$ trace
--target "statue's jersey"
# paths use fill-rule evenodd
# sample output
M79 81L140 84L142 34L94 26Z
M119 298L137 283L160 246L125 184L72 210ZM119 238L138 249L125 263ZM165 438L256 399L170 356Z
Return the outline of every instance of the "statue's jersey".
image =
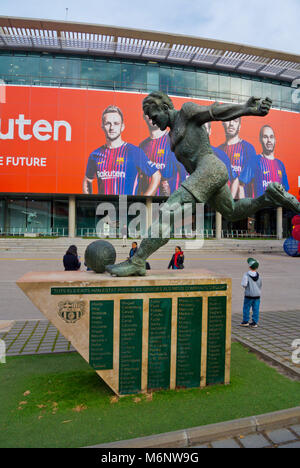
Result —
M253 178L254 172L257 166L258 159L255 148L249 143L244 140L241 140L237 143L232 145L228 145L225 143L218 147L226 153L230 160L232 169L236 174L239 179L245 186L245 193L246 197L253 197L253 188L251 182Z
M112 194L119 195L136 195L138 188L138 178L139 170L143 173L150 177L157 171L156 166L146 156L142 149L128 143L123 143L119 148L109 148L104 145L93 151L88 158L86 173L86 177L89 179L97 178L98 186L98 193L108 195Z
M289 189L289 185L285 167L281 160L275 159L271 160L259 155L259 160L253 175L254 179L254 192L255 198L262 195L265 191L269 184L273 182L277 182L283 185L284 188L287 192Z
M181 163L176 158L170 147L170 141L169 134L167 133L156 139L152 139L149 137L140 143L140 147L151 162L155 165L156 169L160 171L162 178L162 182L167 180L170 190L170 194L177 190L182 181L185 180L188 174ZM139 194L143 194L145 191L149 183L149 179L142 175L139 186ZM161 183L156 195L164 195L163 185Z

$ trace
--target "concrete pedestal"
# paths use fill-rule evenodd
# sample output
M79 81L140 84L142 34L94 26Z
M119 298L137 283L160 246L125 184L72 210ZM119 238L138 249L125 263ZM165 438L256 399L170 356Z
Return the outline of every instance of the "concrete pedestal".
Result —
M16 283L53 325L71 342L74 347L118 396L162 389L201 387L212 384L229 383L230 376L231 328L231 279L219 277L212 273L204 270L174 271L170 272L153 271L145 277L114 278L106 274L96 274L92 272L45 272L27 273Z

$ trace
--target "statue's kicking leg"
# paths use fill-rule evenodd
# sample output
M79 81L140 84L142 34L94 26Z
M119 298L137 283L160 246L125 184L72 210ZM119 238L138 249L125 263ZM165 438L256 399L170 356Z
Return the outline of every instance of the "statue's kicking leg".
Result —
M296 213L300 213L300 204L294 196L285 191L285 190L279 183L270 183L263 195L255 199L246 198L234 202L229 187L226 185L224 186L210 198L209 202L210 206L222 214L224 218L230 221L237 221L249 217L258 211L265 208L272 207L277 207L281 206Z
M148 237L143 239L135 255L130 259L115 265L109 265L105 268L112 276L144 276L146 273L146 259L161 247L167 243L174 232L175 219L182 219L182 215L185 203L191 203L195 206L195 198L184 188L179 186L179 189L171 195L167 201L162 206L159 211L159 218L148 228Z

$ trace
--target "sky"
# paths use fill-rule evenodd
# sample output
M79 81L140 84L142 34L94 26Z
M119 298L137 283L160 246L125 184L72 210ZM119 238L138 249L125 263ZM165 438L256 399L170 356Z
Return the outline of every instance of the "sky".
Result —
M39 0L0 0L0 15L50 19L92 23L158 31L209 38L293 53L300 54L300 29L299 25L300 11L300 0L150 0L130 0L114 0L110 2L102 0L52 0L46 3Z

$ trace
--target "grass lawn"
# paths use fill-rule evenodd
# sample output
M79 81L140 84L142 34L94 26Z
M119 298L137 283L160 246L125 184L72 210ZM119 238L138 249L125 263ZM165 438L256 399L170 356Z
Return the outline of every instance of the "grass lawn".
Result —
M112 392L83 359L76 353L15 357L7 357L7 364L0 364L0 447L81 447L105 442L132 438L251 416L293 407L300 405L300 382L290 380L266 365L236 342L232 344L231 385L208 387L202 390L196 389L173 391L163 391L147 395L129 396L117 399Z

